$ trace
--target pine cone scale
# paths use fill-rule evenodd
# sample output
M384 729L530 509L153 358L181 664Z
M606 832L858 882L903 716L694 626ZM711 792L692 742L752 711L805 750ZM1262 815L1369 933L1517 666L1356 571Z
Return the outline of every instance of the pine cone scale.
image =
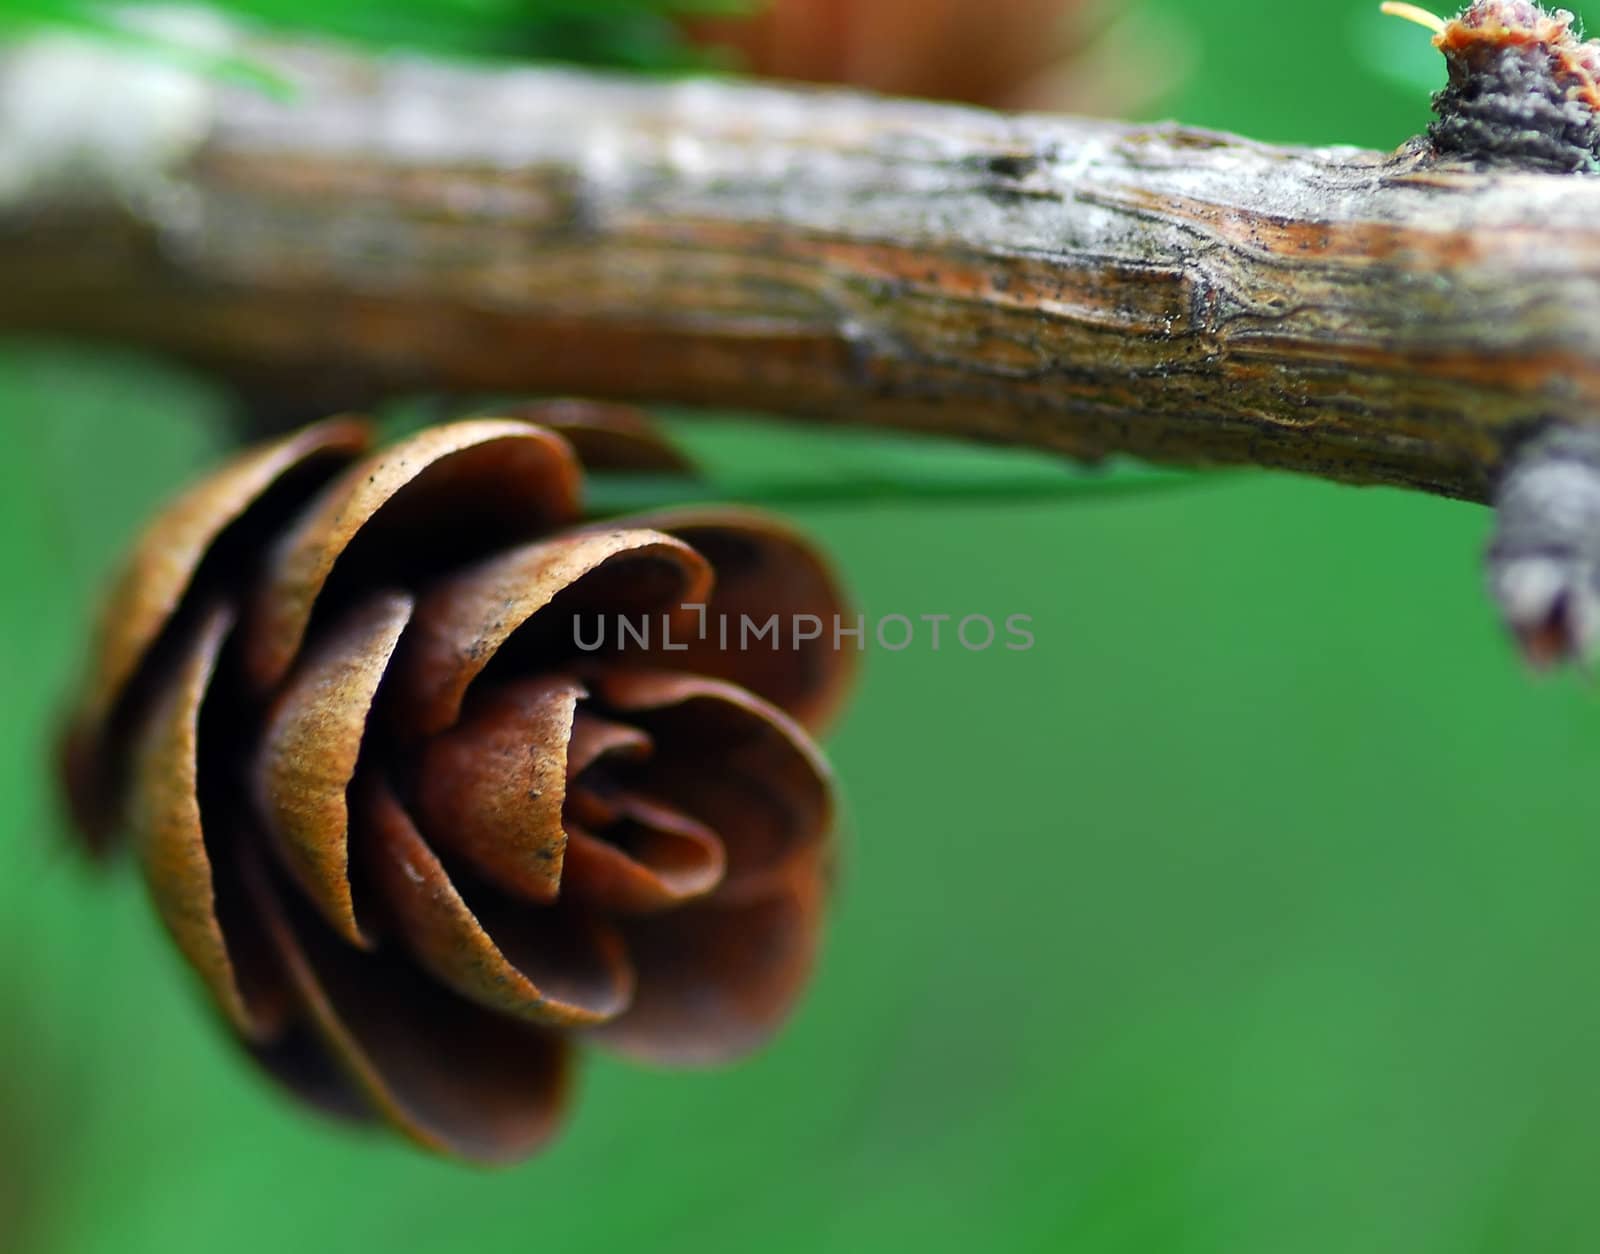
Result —
M575 680L557 674L507 685L462 721L427 742L417 768L416 819L431 841L460 855L480 874L505 892L535 902L553 902L561 888L565 837L561 821L566 791L566 747L583 686Z
M727 857L723 843L715 832L682 812L631 792L604 799L580 786L571 790L564 820L568 836L564 877L574 895L602 910L622 914L646 913L671 908L714 891L725 877ZM589 829L590 822L607 828L607 839L598 839Z
M204 834L199 793L201 709L224 645L233 627L233 612L220 607L206 615L162 697L150 712L137 738L133 769L132 841L157 913L177 946L234 1027L247 1037L261 1037L267 1029L251 1008L236 972L232 954L218 917L211 860Z
M500 899L489 889L479 890L472 906L386 785L374 784L366 808L371 835L367 843L373 883L395 922L395 929L424 968L465 998L503 1014L559 1026L584 1026L617 1017L631 1001L635 978L619 933L609 923L574 912L531 912Z
M411 618L414 602L408 595L383 593L358 607L322 637L296 667L270 711L252 777L260 813L288 869L329 923L351 944L370 949L372 942L357 919L349 872L347 793L355 775L372 705L401 635Z
M537 1149L556 1132L570 1094L570 1046L563 1037L456 999L392 955L366 960L293 904L264 865L246 866L254 906L265 923L280 962L322 1045L336 1062L342 1087L353 1087L360 1100L354 1105L335 1088L328 1106L337 1111L378 1118L424 1148L487 1162L513 1161Z
M712 567L690 545L655 530L635 528L587 533L515 549L442 581L423 598L399 665L396 701L402 709L395 722L417 734L432 734L456 723L470 685L493 660L506 667L515 635L523 653L577 652L566 622L555 624L565 635L538 633L535 617L559 598L570 608L573 602L602 606L613 624L617 615L658 620L662 613L677 613L680 605L704 600L712 584Z
M582 775L587 768L604 758L614 756L626 760L636 760L648 756L653 746L648 736L636 727L601 717L589 709L580 707L576 713L567 749L568 783Z
M835 633L851 625L836 579L810 541L781 522L755 510L730 506L680 508L637 515L624 520L626 525L662 531L696 551L715 575L702 611L682 616L665 639L659 632L646 650L629 649L629 659L635 663L725 680L771 703L813 734L829 728L854 682L859 650ZM817 633L811 639L800 638L800 624Z
M641 794L684 813L716 834L726 851L727 868L717 894L724 900L748 899L768 892L773 881L784 885L793 861L809 857L833 828L833 783L830 769L804 730L795 721L748 691L719 680L673 673L618 670L597 673L591 681L604 708L626 718L649 736L654 747L651 755L617 773Z
M579 465L570 446L557 434L516 420L478 419L433 428L351 467L327 489L275 551L254 604L246 640L246 667L259 691L280 683L300 648L324 590L341 565L365 585L404 578L412 580L483 554L486 548L533 537L576 520L580 509Z
M222 565L231 551L248 545L251 524L292 508L370 443L371 425L356 419L332 419L241 457L183 494L153 520L140 537L102 609L90 670L63 746L69 799L78 828L93 849L102 850L119 818L110 802L121 781L99 777L95 770L119 758L128 723L138 718L127 702L136 677L168 635L181 605L210 583L201 567Z
M820 850L788 867L782 883L754 901L709 899L666 914L640 916L621 925L635 967L638 989L628 1013L591 1031L592 1036L617 1053L655 1065L710 1066L739 1057L769 1037L810 976L815 959L828 876Z
M686 476L695 474L695 464L675 445L668 441L654 422L640 410L630 405L559 398L509 410L508 416L525 419L552 430L568 441L586 470Z

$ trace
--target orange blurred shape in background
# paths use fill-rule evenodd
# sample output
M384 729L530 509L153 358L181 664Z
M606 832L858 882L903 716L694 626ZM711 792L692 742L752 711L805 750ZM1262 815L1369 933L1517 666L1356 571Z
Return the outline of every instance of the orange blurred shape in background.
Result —
M1051 109L1110 115L1131 110L1171 83L1171 51L1130 48L1149 32L1133 37L1124 24L1109 25L1105 6L1092 0L770 0L749 17L693 19L687 27L699 43L733 50L745 70L762 76L810 82L849 84L889 94L970 102L997 107ZM1164 70L1154 75L1128 63L1130 51Z

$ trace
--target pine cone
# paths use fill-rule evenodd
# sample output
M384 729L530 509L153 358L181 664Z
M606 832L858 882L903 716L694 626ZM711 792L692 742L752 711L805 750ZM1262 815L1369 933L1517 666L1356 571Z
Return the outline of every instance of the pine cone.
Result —
M833 801L829 772L810 738L843 696L851 661L829 632L796 645L786 624L807 613L829 624L844 611L835 581L805 541L750 510L690 510L602 525L580 523L580 467L661 469L679 464L637 412L558 402L502 418L443 424L376 453L365 421L335 419L245 453L174 501L141 535L109 601L86 686L65 740L66 789L77 826L97 853L127 832L161 919L252 1057L294 1092L335 1113L381 1119L428 1148L482 1160L517 1159L547 1139L565 1103L570 1049L580 1037L657 1064L707 1064L743 1054L773 1033L808 979L825 899ZM717 623L779 615L783 646L720 647Z
M763 0L755 13L741 17L696 18L687 23L689 33L698 43L730 50L750 72L763 76L819 83L843 83L895 95L918 96L1008 108L1050 108L1113 113L1140 97L1125 90L1139 79L1134 67L1118 64L1116 76L1103 75L1082 63L1082 53L1105 19L1090 0L820 0ZM1111 54L1120 63L1125 48Z

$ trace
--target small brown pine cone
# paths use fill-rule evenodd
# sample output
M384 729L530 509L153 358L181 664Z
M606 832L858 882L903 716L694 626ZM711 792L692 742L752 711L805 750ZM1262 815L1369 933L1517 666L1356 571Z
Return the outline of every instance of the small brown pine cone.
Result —
M765 0L747 16L694 18L687 23L690 36L699 43L732 51L749 72L769 77L819 83L842 83L894 95L919 96L1007 108L1049 108L1116 113L1131 97L1081 62L1080 56L1102 18L1090 0L834 0ZM1095 98L1113 90L1115 100Z
M830 632L797 643L788 623L808 614L830 625L844 608L833 576L803 539L755 511L695 509L601 525L580 522L581 467L658 470L682 465L634 410L562 402L522 410L523 417L446 423L374 453L365 421L334 419L245 453L179 497L141 535L112 594L63 752L70 807L91 850L107 852L127 833L162 921L252 1056L294 1092L340 1114L381 1119L429 1149L490 1161L524 1157L551 1135L566 1100L569 1052L581 1038L653 1063L702 1065L742 1055L777 1029L809 976L825 902L833 799L829 771L810 737L840 702L852 668ZM719 622L784 623L782 640L721 648Z

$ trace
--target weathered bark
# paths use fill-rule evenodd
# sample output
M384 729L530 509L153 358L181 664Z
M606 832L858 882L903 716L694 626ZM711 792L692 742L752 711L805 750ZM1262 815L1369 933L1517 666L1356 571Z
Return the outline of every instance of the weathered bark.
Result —
M548 391L732 406L1009 442L1090 458L1119 450L1170 463L1263 465L1483 500L1510 445L1547 419L1594 422L1600 394L1600 179L1431 169L1418 151L1290 150L1169 126L1131 126L729 83L620 80L566 72L453 67L300 49L280 55L301 90L289 105L239 89L219 92L209 135L155 187L115 205L13 209L0 220L0 329L73 333L170 350L309 408L363 402L396 390Z

